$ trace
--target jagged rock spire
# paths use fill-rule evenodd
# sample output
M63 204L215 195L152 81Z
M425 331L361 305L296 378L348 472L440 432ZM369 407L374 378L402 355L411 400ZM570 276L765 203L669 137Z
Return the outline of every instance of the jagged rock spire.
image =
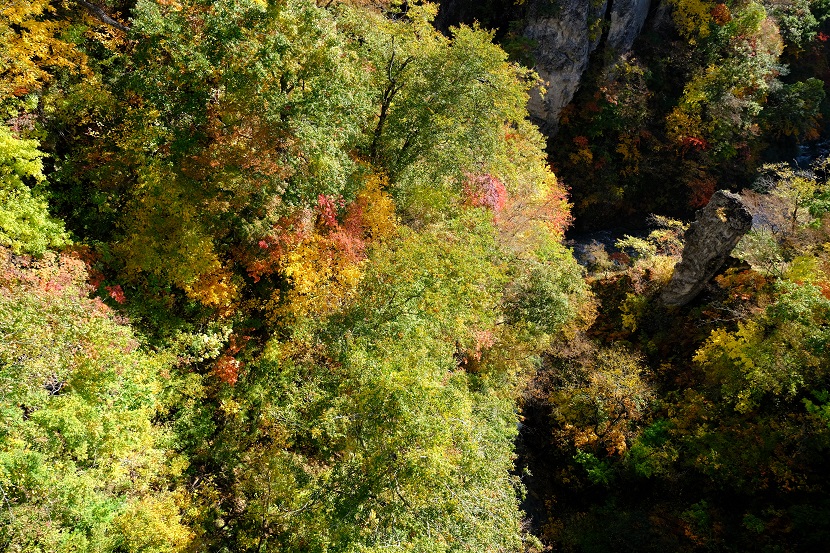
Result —
M752 216L739 195L722 190L713 195L708 205L697 212L695 221L685 233L685 244L681 260L676 266L671 280L661 294L661 301L668 306L681 306L690 302L716 273L743 235L750 230L752 223Z

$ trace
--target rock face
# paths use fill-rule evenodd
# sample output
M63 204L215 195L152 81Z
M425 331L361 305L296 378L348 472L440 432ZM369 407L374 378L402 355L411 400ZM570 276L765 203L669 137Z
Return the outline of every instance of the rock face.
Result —
M616 54L624 54L630 50L635 40L639 36L650 10L651 0L614 0L610 16L610 26L607 41L607 46L613 49Z
M553 15L545 15L546 11L540 8L532 9L523 35L535 43L534 54L536 62L536 70L545 84L546 89L543 96L538 89L532 91L528 108L532 119L539 125L543 133L552 136L556 132L560 112L572 99L579 86L581 78L587 67L590 54L597 46L601 37L598 31L589 29L589 20L598 21L606 12L606 3L592 9L590 0L564 0ZM544 4L543 0L534 3Z
M534 44L535 69L546 84L544 95L538 89L532 91L529 106L530 116L546 135L552 136L556 133L561 110L572 100L588 67L590 55L598 49L609 51L608 60L613 60L629 51L642 29L649 13L652 0L522 0L438 0L440 8L434 25L446 34L452 25L469 24L479 20L484 27L507 29L509 21L522 21L522 34Z
M695 221L686 232L684 248L681 261L676 265L671 280L661 294L661 301L668 306L682 306L691 301L715 274L743 235L751 229L753 217L738 195L722 190L715 193L707 206L697 212Z
M595 0L562 0L553 6L549 0L529 0L524 36L535 43L534 55L536 62L535 68L546 85L544 95L538 89L532 92L529 107L530 115L546 135L553 136L557 131L560 112L572 99L588 66L589 58L601 43L618 55L628 52L640 32L648 14L651 0L614 0L612 5L606 0L599 3ZM602 29L608 27L607 37L602 34Z

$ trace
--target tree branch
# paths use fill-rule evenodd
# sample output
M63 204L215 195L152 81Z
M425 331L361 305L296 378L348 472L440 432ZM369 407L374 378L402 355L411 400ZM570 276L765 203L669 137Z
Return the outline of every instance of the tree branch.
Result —
M102 8L85 0L75 0L80 4L86 8L95 18L106 24L125 32L129 32L130 28L122 24L108 15Z

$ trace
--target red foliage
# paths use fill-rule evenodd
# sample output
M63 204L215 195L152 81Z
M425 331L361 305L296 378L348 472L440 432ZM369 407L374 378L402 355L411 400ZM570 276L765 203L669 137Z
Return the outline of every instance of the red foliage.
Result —
M366 207L365 202L357 200L348 206L340 228L344 231L355 235L359 235L363 233L365 228L365 223L364 218Z
M830 35L828 35L823 32L819 32L816 37L818 41L823 42L827 42L829 38L830 40Z
M597 102L598 101L587 101L584 106L584 111L590 114L598 113L602 111Z
M56 265L50 267L48 263L41 265L41 261L35 261L30 265L34 268L39 268L37 281L39 290L48 293L58 295L76 290L85 296L89 289L83 286L86 276L83 264L78 260L69 256L61 255Z
M110 297L118 303L121 304L125 303L126 297L120 285L115 285L111 286L106 286L105 289L109 293Z
M102 272L92 268L88 268L88 281L90 286L93 290L97 290L105 280L105 276Z
M364 258L366 245L360 233L353 233L349 232L344 229L330 235L330 237L337 251L345 256L350 262L356 262Z
M575 103L570 103L561 110L560 115L560 126L566 126L570 124L572 118L576 115L577 109Z
M683 152L685 153L691 149L694 149L700 151L704 151L708 149L709 145L706 140L701 138L687 136L682 138L681 143L683 147Z
M631 265L631 259L628 255L623 252L614 252L609 256L611 260L615 262L620 265L627 266Z
M318 204L316 210L318 214L318 223L325 228L334 229L338 227L337 214L338 204L342 208L345 202L342 198L335 199L334 197L322 194L318 195Z
M43 291L50 292L59 293L63 291L68 283L64 281L60 278L55 279L51 279L43 282L42 287Z
M364 238L366 233L366 227L364 219L365 207L361 202L357 201L349 205L342 223L330 236L338 251L344 254L350 260L354 262L365 258L366 243Z
M90 289L87 283L87 274L83 264L77 257L65 253L56 258L35 259L21 255L14 255L6 248L0 247L0 292L14 288L24 288L32 294L43 297L58 298L62 297L67 298L75 296L91 303L86 304L94 308L89 312L89 316L100 316L110 312L110 308L103 303L100 298L87 299Z
M346 258L352 261L357 261L365 257L365 243L364 238L366 226L364 221L365 205L358 200L346 206L345 200L341 197L336 199L330 196L318 195L318 226L322 234L328 233L328 237L337 252L344 254ZM342 218L342 223L338 221L337 214L338 210L345 210L345 214Z
M583 136L580 135L573 138L573 143L580 148L587 148L589 144L587 137Z
M716 189L717 181L713 176L704 175L698 178L692 179L686 185L691 189L688 202L691 208L700 208L708 204Z
M463 188L463 193L467 204L477 207L484 207L490 209L495 212L499 212L504 208L507 198L507 194L506 187L498 178L488 174L480 175L475 175L467 173Z

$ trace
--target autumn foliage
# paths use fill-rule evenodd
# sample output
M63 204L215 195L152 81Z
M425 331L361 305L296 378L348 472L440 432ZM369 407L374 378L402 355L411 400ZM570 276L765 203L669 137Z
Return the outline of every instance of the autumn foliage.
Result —
M590 69L555 138L542 136L525 109L538 75L512 61L494 39L518 40L520 29L489 31L477 24L435 29L438 6L427 2L271 0L9 1L0 6L0 471L0 548L21 552L176 553L187 551L414 551L771 550L808 549L820 541L807 527L827 518L823 454L828 449L828 219L827 162L804 170L770 164L753 192L766 227L749 233L726 268L687 311L665 309L657 299L682 249L683 222L654 214L647 230L591 247L593 259L577 263L578 242L565 242L574 211L609 226L656 210L682 216L707 202L714 190L748 181L772 140L795 141L821 136L825 72L808 77L803 64L788 77L782 62L798 58L819 67L826 30L817 3L672 0L641 39L645 49ZM532 2L504 8L525 13Z

